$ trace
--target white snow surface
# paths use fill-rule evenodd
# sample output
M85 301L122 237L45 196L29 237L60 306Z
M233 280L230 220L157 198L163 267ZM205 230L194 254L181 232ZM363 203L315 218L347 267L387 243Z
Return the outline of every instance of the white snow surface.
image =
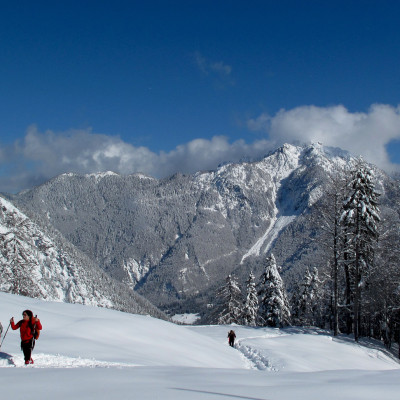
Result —
M257 240L257 241L252 247L242 258L241 263L243 263L245 259L252 255L259 256L262 248L266 242L267 246L264 250L264 253L267 253L274 241L278 236L280 232L296 218L296 216L280 216L273 219L270 225L262 237Z
M161 399L165 400L210 399L284 400L301 399L335 400L340 399L398 399L400 387L400 363L376 342L366 341L357 345L347 337L334 338L326 332L315 329L288 328L284 330L235 326L182 326L148 317L123 313L112 310L74 304L47 302L4 293L0 293L0 317L5 333L11 315L18 321L24 308L31 309L41 319L43 330L34 350L35 365L25 367L19 345L19 331L9 330L0 350L1 398L23 399L28 393L36 398L64 400L77 399ZM230 348L227 343L227 331L234 328L237 336L236 348Z
M191 325L201 318L199 314L187 313L183 314L176 314L171 318L172 320L173 321L177 323L183 323L181 324Z

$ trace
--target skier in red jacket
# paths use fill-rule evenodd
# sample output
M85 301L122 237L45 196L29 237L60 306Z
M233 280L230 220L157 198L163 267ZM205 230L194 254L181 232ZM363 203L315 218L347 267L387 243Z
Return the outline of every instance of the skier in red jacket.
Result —
M38 338L38 331L42 330L42 326L40 321L38 318L34 317L32 311L26 309L22 314L24 318L16 324L14 322L14 317L11 318L10 323L13 330L20 328L21 344L21 348L24 354L25 364L33 364L33 359L32 361L31 355L34 345L34 340Z

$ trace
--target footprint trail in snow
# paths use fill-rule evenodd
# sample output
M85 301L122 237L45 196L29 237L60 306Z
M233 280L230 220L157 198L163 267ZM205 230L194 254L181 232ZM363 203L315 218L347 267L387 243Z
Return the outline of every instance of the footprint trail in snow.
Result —
M59 355L54 355L39 353L34 355L34 364L32 365L26 366L22 355L13 356L5 353L0 353L0 368L14 367L35 368L129 368L141 366L136 364L101 361L93 359L75 358Z

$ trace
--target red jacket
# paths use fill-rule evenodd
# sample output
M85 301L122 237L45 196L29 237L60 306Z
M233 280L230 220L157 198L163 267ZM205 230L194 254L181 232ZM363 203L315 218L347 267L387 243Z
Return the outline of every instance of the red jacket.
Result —
M34 325L34 321L21 320L16 324L12 323L11 321L11 326L13 330L20 328L20 332L21 340L24 341L28 341L32 339L33 335L31 329L30 321L32 325ZM36 330L42 330L42 326L40 322L40 320L39 319L36 323Z

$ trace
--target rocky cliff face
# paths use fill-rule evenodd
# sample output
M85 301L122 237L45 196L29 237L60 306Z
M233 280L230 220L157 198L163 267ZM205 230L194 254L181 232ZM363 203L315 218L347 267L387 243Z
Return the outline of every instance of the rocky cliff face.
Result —
M313 264L320 250L314 238L318 233L309 216L314 204L322 196L328 173L335 163L346 164L350 159L349 154L337 149L327 149L318 144L305 147L286 145L257 162L224 165L214 171L200 172L191 176L175 175L167 179L159 180L141 175L122 176L112 173L87 175L83 176L68 174L57 177L43 185L15 196L13 200L31 215L38 215L59 231L72 243L114 278L134 288L157 305L165 307L199 296L203 297L203 304L210 300L213 287L234 270L237 275L246 277L250 269L260 272L267 252L273 251L285 274L295 276L295 271ZM380 172L380 184L383 188L390 179ZM399 196L397 187L391 197Z

